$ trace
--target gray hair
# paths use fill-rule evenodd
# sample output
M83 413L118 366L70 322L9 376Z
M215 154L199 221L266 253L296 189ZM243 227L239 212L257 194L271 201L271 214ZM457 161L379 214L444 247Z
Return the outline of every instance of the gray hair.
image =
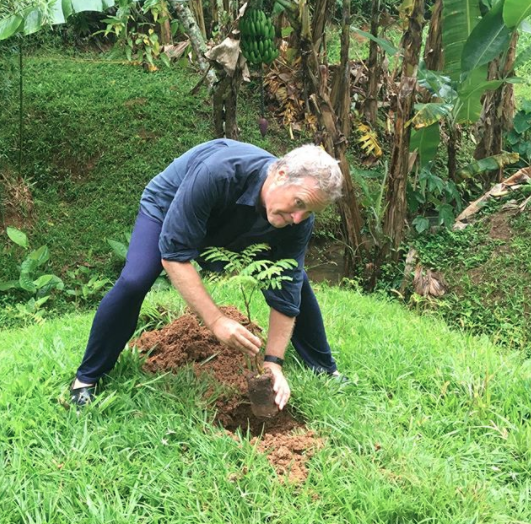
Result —
M339 162L329 155L323 148L311 144L307 144L293 150L273 163L269 169L269 173L273 173L284 169L287 178L285 184L301 184L304 178L309 177L315 179L318 188L325 194L327 199L331 202L338 200L341 196L343 181L343 176L339 166Z

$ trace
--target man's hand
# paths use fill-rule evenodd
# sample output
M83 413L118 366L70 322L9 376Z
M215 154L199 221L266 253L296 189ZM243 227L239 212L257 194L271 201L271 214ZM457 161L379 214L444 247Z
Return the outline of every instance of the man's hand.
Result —
M283 373L280 365L274 363L266 362L262 365L266 368L270 369L274 379L273 384L273 388L276 394L275 401L281 411L287 404L291 394L289 385Z
M238 322L222 315L212 323L209 327L218 340L232 348L236 349L248 354L251 357L255 357L258 353L262 344L261 340Z

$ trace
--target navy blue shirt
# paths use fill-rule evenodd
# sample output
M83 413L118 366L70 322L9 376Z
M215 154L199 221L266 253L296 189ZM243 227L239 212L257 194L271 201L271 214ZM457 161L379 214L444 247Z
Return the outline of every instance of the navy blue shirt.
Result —
M275 228L268 223L260 199L260 192L267 175L268 166L278 158L255 146L227 139L218 139L195 147L177 159L147 185L141 199L141 208L144 213L162 222L162 229L159 244L162 259L183 262L195 259L204 267L208 267L200 257L200 253L209 246L225 247L233 251L240 251L251 244L266 242L272 247L266 256L272 260L291 258L298 262L298 268L285 272L294 280L283 282L282 290L267 290L263 292L269 306L288 316L296 316L299 312L304 256L313 226L313 216L297 225Z

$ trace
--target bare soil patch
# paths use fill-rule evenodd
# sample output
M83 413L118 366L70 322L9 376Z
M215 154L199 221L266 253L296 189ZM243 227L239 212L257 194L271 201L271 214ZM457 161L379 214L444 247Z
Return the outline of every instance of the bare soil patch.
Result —
M134 343L140 351L149 354L144 366L147 372L174 372L186 365L192 365L195 375L199 377L205 375L223 386L224 393L215 400L216 421L221 425L236 439L240 438L236 432L240 429L242 435L250 434L253 438L251 444L257 444L257 448L264 453L283 481L303 482L308 474L306 464L310 457L323 446L323 441L298 420L286 409L273 418L265 419L254 417L248 395L246 358L242 354L219 343L209 330L199 322L195 315L185 314L160 330L145 332ZM224 314L244 324L248 321L238 310L232 307L224 307ZM261 331L257 325L246 325L252 331L256 333ZM207 394L213 394L213 387Z

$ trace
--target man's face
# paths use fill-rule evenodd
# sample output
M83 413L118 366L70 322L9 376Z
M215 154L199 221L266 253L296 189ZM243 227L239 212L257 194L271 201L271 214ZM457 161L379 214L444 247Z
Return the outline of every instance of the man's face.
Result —
M298 224L308 218L312 213L321 211L327 206L328 202L323 192L316 185L315 179L311 177L303 178L300 184L285 184L285 174L281 172L278 174L274 175L270 182L264 189L262 196L262 202L266 210L268 222L274 227L278 228L282 228L289 225Z

